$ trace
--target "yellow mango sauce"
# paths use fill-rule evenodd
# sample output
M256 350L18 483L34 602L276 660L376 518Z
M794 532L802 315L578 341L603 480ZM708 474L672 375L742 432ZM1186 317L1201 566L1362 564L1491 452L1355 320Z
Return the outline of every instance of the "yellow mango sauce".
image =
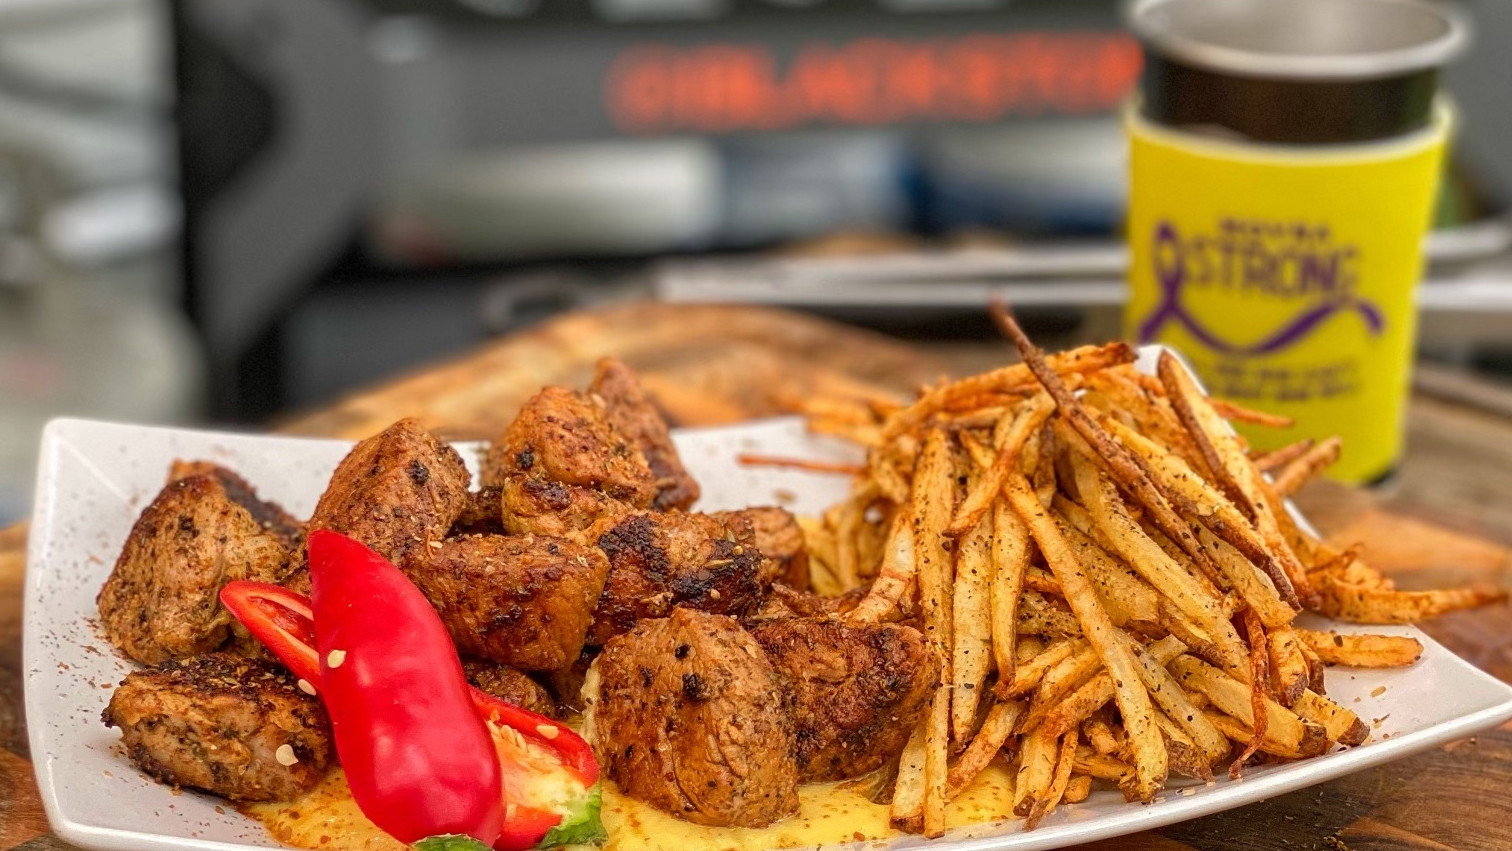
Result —
M687 822L623 794L608 780L604 781L602 820L609 836L603 851L761 851L890 838L902 835L888 824L888 805L873 803L856 790L837 783L805 785L799 788L800 808L797 814L765 828L708 827ZM404 851L406 846L379 830L362 813L351 796L342 770L336 767L318 786L295 801L244 806L243 813L262 822L274 838L288 845L320 851L337 848L346 851ZM987 824L1011 818L1013 777L1001 760L995 760L946 810L947 825L952 828Z

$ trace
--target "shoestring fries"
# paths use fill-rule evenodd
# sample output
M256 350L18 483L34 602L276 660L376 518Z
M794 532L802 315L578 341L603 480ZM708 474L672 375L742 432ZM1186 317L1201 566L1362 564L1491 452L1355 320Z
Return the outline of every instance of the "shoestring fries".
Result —
M892 771L891 818L901 828L935 837L944 831L944 807L994 761L1003 762L1015 781L1005 806L1033 827L1062 804L1084 800L1096 786L1112 785L1131 800L1151 801L1172 773L1205 779L1266 761L1307 758L1367 741L1369 727L1325 693L1326 666L1393 667L1415 663L1422 649L1413 638L1314 631L1293 623L1302 609L1355 623L1401 623L1505 599L1499 588L1402 592L1360 558L1359 548L1337 549L1303 531L1288 514L1283 499L1339 457L1338 440L1303 441L1269 453L1252 453L1228 423L1286 426L1286 419L1205 397L1180 361L1166 353L1155 376L1135 371L1133 350L1115 343L1046 356L1000 307L993 315L1025 362L928 387L910 404L865 397L805 400L813 430L845 436L868 449L850 497L806 525L814 587L829 595L852 592L861 598L842 618L855 622L910 621L924 632L944 672L929 709Z

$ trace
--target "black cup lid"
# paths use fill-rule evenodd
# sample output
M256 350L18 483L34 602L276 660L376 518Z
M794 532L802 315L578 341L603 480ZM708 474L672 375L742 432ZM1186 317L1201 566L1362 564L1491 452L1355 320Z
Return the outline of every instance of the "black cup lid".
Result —
M1141 86L1144 115L1156 123L1267 142L1304 144L1372 141L1418 130L1430 124L1439 68L1464 49L1469 36L1463 19L1450 5L1419 0L1136 0L1128 6L1129 24L1146 48L1147 60Z

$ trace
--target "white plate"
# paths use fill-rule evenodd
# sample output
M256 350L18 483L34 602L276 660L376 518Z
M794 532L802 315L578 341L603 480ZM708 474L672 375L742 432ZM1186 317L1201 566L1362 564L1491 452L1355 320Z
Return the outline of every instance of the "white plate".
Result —
M29 553L25 615L26 699L32 751L42 798L53 827L63 839L84 847L120 851L167 849L226 849L277 846L261 828L213 798L186 792L178 796L143 776L117 751L117 734L98 720L115 683L132 667L101 638L94 625L95 598L137 514L157 492L172 458L205 458L226 464L297 515L307 516L332 469L350 445L343 442L139 427L74 420L53 421L44 433L38 495ZM1426 648L1420 663L1403 671L1329 670L1329 694L1368 721L1382 719L1367 745L1292 764L1250 770L1242 780L1171 789L1150 805L1126 804L1116 792L1099 792L1083 804L1063 807L1031 833L1012 822L959 830L934 845L954 851L1051 848L1136 832L1258 801L1412 754L1512 719L1512 689L1459 659L1414 628L1370 629L1418 636ZM741 452L853 461L856 451L833 440L808 436L795 418L735 427L682 432L676 436L685 461L704 488L703 509L724 509L776 502L798 513L819 511L845 494L846 477L737 465ZM896 847L927 845L922 839L904 839Z

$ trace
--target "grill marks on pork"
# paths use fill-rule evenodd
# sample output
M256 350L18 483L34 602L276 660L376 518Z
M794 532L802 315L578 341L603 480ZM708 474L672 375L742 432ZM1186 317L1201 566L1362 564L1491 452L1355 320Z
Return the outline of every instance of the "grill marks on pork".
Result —
M511 532L562 535L586 529L600 518L624 511L649 507L656 494L656 481L641 451L610 423L603 400L558 387L548 387L527 401L517 417L491 446L483 462L483 486L502 488L502 512L505 529Z
M568 667L578 658L609 569L608 560L600 549L563 539L531 535L520 536L472 535L440 542L406 563L406 572L436 608L460 650L499 663L531 671L552 671Z
M317 699L298 690L292 677L277 664L219 653L168 662L129 674L116 690L102 716L105 725L120 728L125 752L143 771L165 784L201 789L235 801L277 801L293 799L319 782L332 762L334 753L325 711Z
M612 358L603 358L598 363L589 392L604 401L608 418L614 427L641 451L655 480L656 492L650 507L659 510L685 510L698 500L701 489L684 467L672 441L668 424L652 398L644 389L635 373L621 362Z
M339 464L309 521L309 529L325 529L346 534L398 565L444 537L462 513L469 500L470 476L459 454L412 419L402 419L374 437L359 442Z
M640 512L614 518L595 528L597 545L608 557L609 571L604 590L594 611L588 642L597 647L642 619L664 617L676 607L687 607L714 613L743 617L761 605L769 586L761 581L763 561L748 520L699 514Z
M268 529L228 493L220 475L204 471L170 482L137 518L112 572L96 599L105 636L129 657L146 665L220 649L230 635L231 616L219 605L218 592L229 581L240 579L276 582L284 573L291 554L283 538Z
M850 625L833 620L806 618L762 622L753 626L751 631L790 690L796 742L795 755L801 783L845 779L873 771L897 756L926 711L940 674L940 664L917 629L903 624Z
M585 689L590 715L585 728L605 773L628 794L692 822L705 825L761 827L798 811L793 729L782 682L758 643L731 618L679 607L666 618L644 621L606 645L591 669Z

